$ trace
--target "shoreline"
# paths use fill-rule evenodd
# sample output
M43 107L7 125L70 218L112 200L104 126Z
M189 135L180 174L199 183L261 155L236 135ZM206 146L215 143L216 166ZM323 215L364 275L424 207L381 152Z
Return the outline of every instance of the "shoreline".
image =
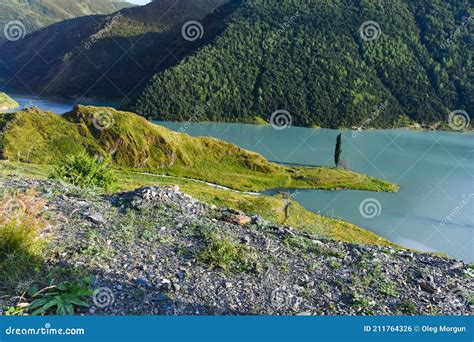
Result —
M82 98L83 104L74 97L44 96L40 97L29 94L24 94L16 92L6 92L14 101L16 96L24 98L28 97L42 101L56 102L63 105L68 104L72 106L79 104L113 108L122 111L130 111L123 108L118 101L112 100L89 98ZM361 129L358 127L342 127L338 128L322 127L316 125L310 126L300 126L292 125L284 128L306 128L318 130L323 129L338 131L349 131L353 132L378 131L401 130L416 132L437 132L460 133L474 133L474 126L467 130L460 130L438 129L428 125L412 127L396 127L378 128L372 127ZM237 124L255 126L271 126L271 123L236 121L194 121L196 120L178 121L170 120L164 121L152 119L142 116L150 122L157 124L164 122L177 124L180 123L187 127L191 124ZM19 107L9 110L10 111L22 110L26 107L20 105ZM50 110L46 108L40 108L44 110Z
M291 126L285 127L285 129L292 128L304 128L318 130L324 129L323 130L359 132L367 132L386 131L401 130L415 132L436 132L459 133L474 133L474 128L467 130L453 130L439 129L427 128L405 127L376 128L367 128L360 130L358 128L350 127L337 128L321 127L297 126ZM162 125L163 123L182 124L188 128L189 125L196 124L222 124L243 125L267 127L272 125L270 123L264 124L243 122L223 121L169 121L171 120L164 121L145 118L150 122L154 123L158 125Z

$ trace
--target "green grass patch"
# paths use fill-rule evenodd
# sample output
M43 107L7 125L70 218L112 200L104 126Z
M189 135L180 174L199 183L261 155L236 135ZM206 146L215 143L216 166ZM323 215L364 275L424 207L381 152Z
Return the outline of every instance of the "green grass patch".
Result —
M370 309L374 307L376 303L372 300L363 296L363 295L356 292L355 291L352 295L352 304L358 308L358 309L367 313L367 314L371 314L371 310Z
M405 299L400 302L398 307L401 313L407 315L415 315L417 311L417 307L414 303L407 299Z
M199 253L198 258L199 260L207 265L212 269L217 269L221 270L225 273L240 272L251 272L256 270L256 261L251 248L238 242L227 236L214 232L205 233L206 247Z
M0 112L14 109L20 106L18 103L6 94L2 92L0 92Z
M319 255L324 255L324 256L340 258L343 257L343 254L337 251L331 249L323 245L314 242L308 238L301 236L293 236L285 239L284 244L292 248L298 249L306 253L313 253Z
M254 119L254 123L258 125L267 125L269 124L266 120L259 116L255 116Z
M52 286L33 295L33 299L32 304L26 308L33 315L43 315L49 313L53 313L60 316L73 315L78 307L87 307L90 305L83 300L89 298L93 293L89 286L83 283L76 283L66 282L56 286Z
M0 290L11 290L16 287L19 283L25 281L31 277L33 273L39 269L43 258L44 239L40 237L41 230L47 225L46 221L41 218L39 214L44 206L44 202L36 198L33 193L8 195L3 193L0 203Z

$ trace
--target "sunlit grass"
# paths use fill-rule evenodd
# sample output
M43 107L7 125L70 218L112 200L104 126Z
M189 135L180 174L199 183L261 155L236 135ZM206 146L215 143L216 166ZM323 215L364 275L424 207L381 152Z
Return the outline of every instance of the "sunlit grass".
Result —
M11 194L5 193L1 194L0 205L0 288L7 289L16 287L18 283L33 275L35 269L39 267L42 259L42 253L44 245L44 240L40 235L42 230L47 226L47 222L41 216L41 212L44 208L45 203L36 197L33 191L25 193Z

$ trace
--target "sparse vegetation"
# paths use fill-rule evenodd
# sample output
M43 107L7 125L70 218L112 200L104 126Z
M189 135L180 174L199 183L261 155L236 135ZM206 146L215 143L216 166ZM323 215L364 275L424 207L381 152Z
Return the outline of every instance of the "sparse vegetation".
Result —
M356 306L359 310L367 311L375 305L374 301L370 299L365 297L359 293L356 292L352 294L352 304Z
M219 269L226 273L237 272L249 272L255 270L256 262L249 247L241 244L229 237L221 235L215 232L210 232L205 234L206 247L200 252L199 257L200 261L206 264L213 269Z
M414 303L407 299L403 300L402 300L399 305L399 310L400 308L401 313L408 315L415 315L416 313L416 306Z
M384 283L380 285L380 289L379 290L381 294L393 297L396 297L398 294L398 292L394 283L388 282L386 279Z
M1 182L9 189L35 188L35 198L43 198L51 212L42 212L41 217L49 217L53 225L41 233L48 232L48 243L41 252L44 259L40 269L30 270L25 280L16 287L0 288L1 311L9 315L38 314L133 314L165 314L171 308L186 314L195 314L197 309L202 314L285 314L294 312L295 308L309 307L316 314L400 314L399 297L412 300L420 314L449 314L470 312L466 301L461 308L458 301L448 300L426 305L432 294L419 288L418 279L423 274L447 274L457 262L436 256L413 253L410 261L405 257L406 251L392 251L385 255L387 248L351 244L325 239L282 225L269 224L255 216L248 225L230 219L237 212L224 208L216 208L195 200L172 186L163 187L151 186L104 196L81 195L70 186L54 181L1 176ZM470 271L464 266L464 271L441 277L433 277L433 285L449 298L458 298L450 292L453 283L464 289L466 294L472 292L472 286L462 274ZM190 307L175 306L176 300L182 298L192 303ZM103 297L91 296L90 287L102 291ZM149 298L164 304L151 306ZM225 303L218 311L215 303ZM365 263L365 268L356 267L358 263ZM393 297L395 289L400 294Z
M299 236L294 237L289 237L284 240L284 243L289 246L304 251L304 253L313 253L319 255L323 255L329 257L334 257L338 258L344 256L340 252L330 249L321 244L319 244L315 241L313 241L305 237Z
M117 177L117 190L130 190L147 185L178 185L185 192L204 202L221 207L230 207L251 214L259 215L270 222L276 224L285 224L322 237L335 239L348 242L356 241L360 243L393 247L398 248L398 246L383 238L369 231L347 222L318 215L307 210L298 202L292 201L285 221L284 208L285 200L280 196L257 196L234 192L209 186L205 184L182 178L165 178L133 172L114 170ZM2 162L0 166L0 174L11 174L44 178L51 172L52 167L47 165L39 165L14 162ZM130 227L140 225L133 223L133 213L130 213L131 217ZM125 240L128 235L122 235Z
M328 264L330 268L334 269L338 269L342 267L342 264L336 260L330 260Z

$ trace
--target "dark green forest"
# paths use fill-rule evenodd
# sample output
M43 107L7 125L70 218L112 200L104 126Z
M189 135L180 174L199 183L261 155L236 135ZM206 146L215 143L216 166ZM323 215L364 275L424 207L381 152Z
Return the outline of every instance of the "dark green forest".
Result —
M366 125L374 127L394 127L406 116L420 124L430 124L445 121L450 111L463 109L472 115L474 94L473 75L473 11L468 0L367 1L291 0L247 0L226 18L224 31L210 43L171 68L156 74L128 108L147 117L162 120L202 120L238 122L253 122L257 116L269 121L273 112L283 108L291 113L294 126L348 127ZM374 20L381 29L375 32L376 39L363 39L375 31L361 34L361 24Z

